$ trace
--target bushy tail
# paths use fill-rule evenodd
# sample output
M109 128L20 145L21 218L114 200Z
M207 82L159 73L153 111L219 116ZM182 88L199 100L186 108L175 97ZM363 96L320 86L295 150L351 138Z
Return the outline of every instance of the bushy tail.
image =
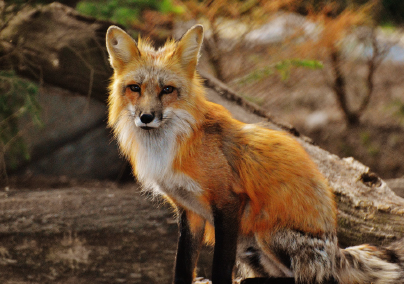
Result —
M337 264L337 277L340 284L351 284L355 283L366 284L404 284L404 239L393 243L386 247L378 248L373 246L365 245L350 247L340 250L340 255Z

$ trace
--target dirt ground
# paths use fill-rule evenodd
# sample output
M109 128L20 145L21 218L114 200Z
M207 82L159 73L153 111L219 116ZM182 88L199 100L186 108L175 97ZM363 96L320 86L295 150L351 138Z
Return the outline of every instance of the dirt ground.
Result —
M89 283L170 283L176 248L177 234L177 226L174 212L166 205L145 195L141 195L138 186L134 183L121 184L97 181L86 182L61 179L35 177L12 182L10 186L0 192L0 283L9 284L24 283L68 283L72 284ZM209 273L208 264L211 257L210 249L205 249L200 258L200 275L205 276Z

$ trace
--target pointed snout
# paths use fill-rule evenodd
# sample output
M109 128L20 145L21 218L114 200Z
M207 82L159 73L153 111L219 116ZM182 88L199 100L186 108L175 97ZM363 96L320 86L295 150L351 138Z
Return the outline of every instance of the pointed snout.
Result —
M140 116L140 121L145 124L151 123L154 119L155 118L155 114L153 112L151 113L142 113Z
M146 130L153 129L160 127L161 123L161 120L157 118L155 112L144 112L135 118L135 122L136 126Z

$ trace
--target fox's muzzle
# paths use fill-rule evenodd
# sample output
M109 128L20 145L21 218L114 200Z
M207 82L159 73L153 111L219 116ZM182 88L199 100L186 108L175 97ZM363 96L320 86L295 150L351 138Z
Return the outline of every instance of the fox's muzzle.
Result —
M154 112L150 112L152 113L142 113L138 116L135 117L135 125L145 130L155 129L156 128L160 127L161 123L161 122L156 116Z
M147 124L153 121L155 117L154 113L148 114L149 113L145 113L140 116L140 121L145 124Z

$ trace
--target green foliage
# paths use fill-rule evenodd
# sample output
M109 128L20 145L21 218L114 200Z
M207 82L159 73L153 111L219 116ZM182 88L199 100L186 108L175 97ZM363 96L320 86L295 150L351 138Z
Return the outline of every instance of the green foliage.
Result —
M238 80L238 83L242 85L245 85L253 83L261 80L269 76L274 74L274 67L272 66L267 66L267 67L257 70L254 71L250 73Z
M37 101L38 87L35 83L18 77L11 71L0 71L0 156L0 171L2 163L5 166L5 159L7 162L7 167L12 168L16 166L18 159L22 158L29 159L29 154L26 145L21 136L21 132L19 128L19 123L21 118L26 117L35 125L42 125L39 116L40 108Z
M370 144L371 142L371 137L369 132L367 131L363 131L360 133L360 137L363 145L365 145L365 146Z
M370 156L375 157L380 153L380 148L376 144L372 142L372 138L370 132L368 131L362 131L360 134L360 138L364 147L365 147L367 151Z
M80 13L98 18L107 20L111 20L118 23L122 25L127 25L133 20L139 17L140 10L137 6L127 5L120 5L122 1L116 0L107 1L93 2L82 1L77 4L76 8Z
M354 156L356 152L355 150L349 143L345 142L340 142L339 146L338 144L339 150L339 152L341 152L344 158L345 157L350 157Z
M397 109L396 111L396 115L402 118L404 118L404 102L401 102L403 101L397 99L397 100L394 101L394 103Z
M279 73L281 77L284 81L288 79L290 77L290 73L292 69L293 68L302 67L314 70L317 69L322 69L323 65L320 61L314 60L290 59L292 60L284 60L275 64L275 68Z
M253 71L239 80L238 79L238 83L242 85L250 84L263 79L269 76L274 74L276 72L281 76L282 80L286 81L290 76L291 69L300 67L312 69L319 69L323 68L323 64L319 61L315 60L293 59L289 59L287 60L283 60L274 64L258 70Z
M393 112L396 117L402 122L404 122L404 101L403 101L399 99L394 99L389 105L386 111Z
M80 13L101 19L110 20L122 25L127 26L140 17L141 11L148 9L158 11L162 13L182 13L182 7L174 5L171 0L104 0L98 1L84 0L86 1L81 1L77 4L76 8Z
M369 145L371 146L367 147L368 154L373 157L377 157L380 153L380 148L376 145Z
M242 97L246 100L255 104L259 106L262 106L264 104L265 100L262 98L255 97L246 95L247 94L241 94Z

